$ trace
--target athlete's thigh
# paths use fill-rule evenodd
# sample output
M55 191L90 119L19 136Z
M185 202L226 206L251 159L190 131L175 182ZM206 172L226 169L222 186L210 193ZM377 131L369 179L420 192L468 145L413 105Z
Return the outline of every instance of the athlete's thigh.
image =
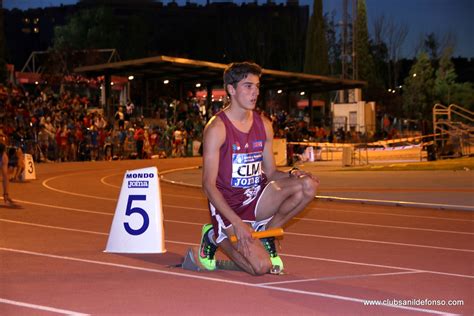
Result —
M267 184L257 204L256 209L256 222L272 217L278 210L283 202L291 196L297 193L302 191L302 183L298 178L294 177L285 178L273 181Z

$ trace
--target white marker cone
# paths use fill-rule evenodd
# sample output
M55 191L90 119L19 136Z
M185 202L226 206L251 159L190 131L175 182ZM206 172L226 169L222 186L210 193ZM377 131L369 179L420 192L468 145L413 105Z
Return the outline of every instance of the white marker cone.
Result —
M32 155L28 154L24 154L24 159L25 169L23 172L21 176L22 178L22 180L35 180L36 178L36 174L35 170L34 161Z
M152 167L142 169L130 170L125 173L119 197L105 252L124 253L162 253L166 252L164 245L163 217L161 197L161 192L159 184L158 171L156 167Z

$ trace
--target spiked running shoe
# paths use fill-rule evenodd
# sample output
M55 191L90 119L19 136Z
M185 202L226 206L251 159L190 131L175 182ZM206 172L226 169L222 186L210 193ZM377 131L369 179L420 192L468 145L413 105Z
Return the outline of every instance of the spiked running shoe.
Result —
M275 237L270 237L268 238L262 238L261 241L263 244L267 252L269 253L272 265L275 266L279 266L281 272L282 270L283 272L283 262L281 258L277 253L275 243Z
M208 235L209 231L213 228L212 224L205 224L202 229L201 241L199 249L199 260L201 265L206 269L212 271L216 269L216 263L215 254L217 250L217 246L210 241Z

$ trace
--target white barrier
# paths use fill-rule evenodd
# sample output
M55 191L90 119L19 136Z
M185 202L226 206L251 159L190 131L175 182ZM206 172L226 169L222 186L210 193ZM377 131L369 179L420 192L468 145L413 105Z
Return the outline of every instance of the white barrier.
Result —
M277 166L286 166L287 164L287 143L286 139L282 138L275 138L273 141L273 146L275 161Z
M166 252L164 242L163 218L161 192L159 183L158 172L156 167L147 168L127 171L124 176L120 193L105 252L122 253L162 253Z

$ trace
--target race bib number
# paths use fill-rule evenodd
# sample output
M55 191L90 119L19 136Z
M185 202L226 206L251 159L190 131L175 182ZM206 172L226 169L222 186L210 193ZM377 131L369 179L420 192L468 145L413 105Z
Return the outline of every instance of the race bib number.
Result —
M261 152L257 152L255 153L234 153L232 156L232 173L231 186L237 188L248 188L256 186L260 184L262 172L261 167L263 156Z

